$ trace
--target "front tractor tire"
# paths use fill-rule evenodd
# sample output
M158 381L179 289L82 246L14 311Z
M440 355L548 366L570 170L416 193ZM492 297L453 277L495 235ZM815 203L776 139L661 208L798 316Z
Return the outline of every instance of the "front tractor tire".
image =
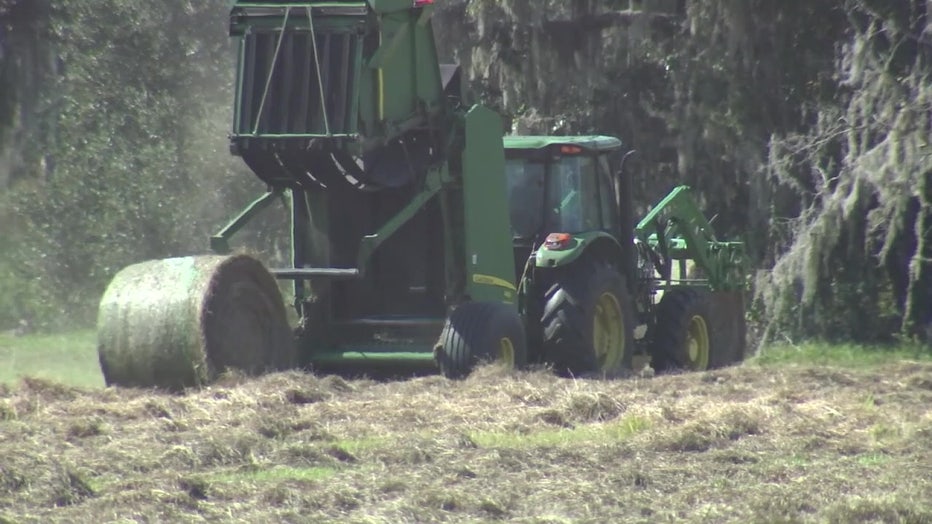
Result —
M452 379L462 379L469 375L478 364L485 362L495 362L509 369L521 369L527 364L527 346L525 330L522 319L514 306L493 302L467 302L457 307L450 315L446 322L440 338L440 345L437 358L443 376Z
M545 295L546 300L541 321L543 329L543 351L545 360L552 365L557 373L577 376L594 373L609 376L630 370L633 352L633 311L625 279L614 267L606 263L584 262L560 269L556 279Z
M652 366L659 371L677 370L692 371L703 371L729 365L742 360L744 353L744 316L743 307L717 307L726 305L723 300L716 301L716 294L706 290L688 288L667 291L658 306L655 330L651 346Z

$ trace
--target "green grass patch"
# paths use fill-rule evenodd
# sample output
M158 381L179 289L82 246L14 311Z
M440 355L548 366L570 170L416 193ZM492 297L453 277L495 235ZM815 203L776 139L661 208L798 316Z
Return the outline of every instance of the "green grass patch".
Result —
M332 449L341 450L355 456L363 453L390 447L397 442L386 437L370 436L353 439L343 439L334 441L330 443Z
M757 355L748 360L748 364L766 366L803 365L820 365L851 368L866 368L906 360L932 361L932 349L919 345L905 344L889 346L878 346L851 344L834 344L813 342L794 345L782 344L766 347Z
M210 475L205 479L212 483L236 484L249 483L273 483L285 481L317 481L329 478L337 473L337 469L325 467L299 467L277 466L267 469L263 469L229 472L221 472Z
M881 453L860 454L856 459L857 463L863 466L882 466L890 462L890 457Z
M584 425L579 427L537 431L525 434L513 432L473 432L469 434L470 439L478 446L486 448L498 448L525 449L541 447L561 447L582 444L605 444L625 440L635 434L648 429L652 425L648 419L635 415L627 415L617 420L599 424Z
M7 334L0 334L0 383L12 384L24 377L32 377L41 378L72 386L97 388L105 385L98 361L96 343L96 330L88 329L58 334L39 334L17 337Z

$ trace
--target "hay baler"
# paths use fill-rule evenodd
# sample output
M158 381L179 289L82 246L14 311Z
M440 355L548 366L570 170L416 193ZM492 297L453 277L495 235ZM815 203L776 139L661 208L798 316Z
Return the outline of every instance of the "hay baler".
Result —
M438 64L431 20L431 0L237 1L230 10L230 31L239 51L230 149L267 185L267 191L211 239L212 255L155 260L132 265L116 275L101 300L98 327L100 365L108 384L176 389L206 384L228 368L253 373L308 365L319 368L402 363L438 367L448 377L464 377L481 359L499 360L518 367L529 361L552 362L565 371L609 373L629 367L637 346L676 366L705 367L718 328L705 322L714 297L739 294L740 244L719 242L682 187L677 189L635 228L625 178L612 165L619 156L621 142L611 137L503 137L503 119L488 108L468 102L458 67ZM287 267L271 269L249 255L231 254L230 241L261 210L281 200L291 216L291 262ZM709 276L700 282L674 281L669 270L675 258L692 258ZM291 281L298 324L290 327L277 280ZM664 286L676 287L666 295L682 298L653 303Z

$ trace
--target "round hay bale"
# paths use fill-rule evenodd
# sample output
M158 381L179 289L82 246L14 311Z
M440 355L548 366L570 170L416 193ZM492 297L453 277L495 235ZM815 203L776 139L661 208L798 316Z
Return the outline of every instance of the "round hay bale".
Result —
M115 276L102 297L98 314L98 356L106 384L134 387L155 387L177 391L187 387L197 387L210 383L222 372L231 369L251 375L294 367L295 349L281 294L274 279L259 261L246 255L220 256L211 255L146 261L126 267Z

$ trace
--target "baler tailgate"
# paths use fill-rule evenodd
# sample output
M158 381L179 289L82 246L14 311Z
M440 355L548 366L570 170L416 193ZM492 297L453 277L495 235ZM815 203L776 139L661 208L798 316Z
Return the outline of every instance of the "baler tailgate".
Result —
M266 136L351 135L355 133L356 96L362 57L362 37L355 20L363 21L363 16L346 17L339 25L328 19L325 24L315 19L311 7L289 7L287 21L279 28L255 21L246 29L241 42L241 64L235 136Z

